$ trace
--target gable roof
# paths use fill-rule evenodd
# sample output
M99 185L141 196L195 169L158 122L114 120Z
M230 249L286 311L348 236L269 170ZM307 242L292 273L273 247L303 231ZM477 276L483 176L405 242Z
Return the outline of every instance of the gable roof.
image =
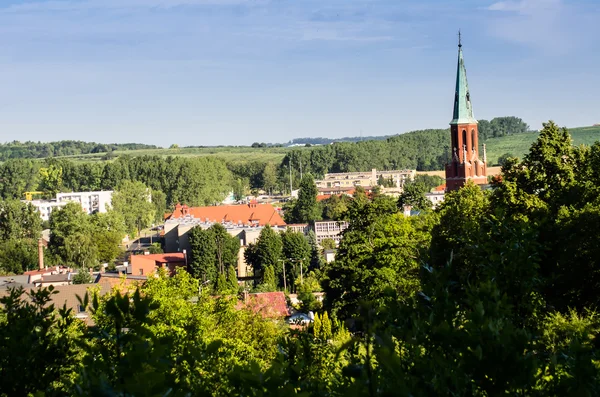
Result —
M204 221L208 220L209 222L216 223L227 222L249 224L257 223L261 226L269 225L272 226L284 226L285 223L279 214L271 204L255 204L254 203L243 205L225 205L201 207L189 207L186 205L177 204L173 213L168 216L168 219L177 219L189 216Z
M283 292L267 292L265 293L256 293L248 294L247 299L241 303L254 312L260 314L266 318L281 318L289 316L290 314L285 295Z

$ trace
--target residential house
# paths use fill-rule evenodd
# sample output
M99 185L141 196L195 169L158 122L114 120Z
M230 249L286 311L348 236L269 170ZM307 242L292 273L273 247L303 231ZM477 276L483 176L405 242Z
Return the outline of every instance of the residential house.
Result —
M442 185L435 187L437 188L432 189L432 191L425 194L426 198L430 200L433 206L433 208L435 208L444 201L445 196L446 184L442 184Z
M245 293L243 301L238 303L238 308L246 307L256 313L258 313L265 318L280 319L290 316L290 312L284 292L279 291L280 292L252 293Z
M131 274L135 276L147 276L162 268L166 269L170 275L175 275L177 268L182 268L187 269L187 262L186 253L168 253L166 254L131 255L130 260Z

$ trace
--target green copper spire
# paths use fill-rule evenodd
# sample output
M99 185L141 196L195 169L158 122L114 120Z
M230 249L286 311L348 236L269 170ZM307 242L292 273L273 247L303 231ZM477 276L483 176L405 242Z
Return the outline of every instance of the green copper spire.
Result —
M458 48L459 46L456 86L454 105L453 118L450 124L455 124L478 123L474 117L468 85L462 50L461 35L459 30L459 41Z

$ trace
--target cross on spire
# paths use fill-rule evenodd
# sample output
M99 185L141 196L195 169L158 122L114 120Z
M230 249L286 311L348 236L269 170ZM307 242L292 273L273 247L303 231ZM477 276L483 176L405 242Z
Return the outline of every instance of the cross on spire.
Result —
M458 46L459 48L462 47L461 36L461 32L459 28L458 35Z

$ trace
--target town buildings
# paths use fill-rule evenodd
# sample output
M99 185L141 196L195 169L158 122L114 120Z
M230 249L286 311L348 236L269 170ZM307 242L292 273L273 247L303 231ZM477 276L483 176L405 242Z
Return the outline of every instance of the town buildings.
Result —
M331 239L335 241L337 246L341 240L343 231L348 228L348 222L342 221L316 221L313 225L317 243L320 244L326 239Z
M388 185L392 185L401 189L406 181L413 180L416 174L416 170L400 170L380 171L373 169L369 172L327 173L323 179L315 181L318 189L333 189L331 190L320 190L321 194L331 191L332 192L327 194L340 194L357 186L365 188L378 186L380 181L385 181ZM337 190L331 188L339 188Z
M477 184L482 185L487 183L487 171L485 145L483 147L483 161L479 156L478 131L478 123L474 116L463 56L462 47L459 34L458 55L458 61L453 116L450 126L451 134L451 161L446 166L445 172L447 191L457 190L470 180Z
M431 201L433 208L435 208L444 201L445 196L446 184L443 184L433 189L432 190L432 191L425 194L426 198Z
M240 205L227 205L200 207L189 207L185 205L176 205L174 212L166 217L163 232L165 253L188 253L190 249L188 232L195 227L206 229L217 223L221 224L230 235L237 237L240 241L240 250L238 254L238 266L237 271L238 277L245 277L248 271L244 257L244 252L246 247L257 240L263 227L268 225L277 230L285 230L286 224L277 210L270 204L249 203Z
M138 276L147 276L161 269L165 269L170 275L175 275L177 268L182 268L187 269L187 260L186 253L168 253L165 254L130 255L130 271L127 273Z
M103 213L107 211L107 207L111 207L113 191L89 191L86 192L57 193L56 198L51 200L39 200L23 201L34 206L44 221L48 221L51 213L55 210L63 207L69 202L75 202L80 204L83 211L89 214L97 212Z

